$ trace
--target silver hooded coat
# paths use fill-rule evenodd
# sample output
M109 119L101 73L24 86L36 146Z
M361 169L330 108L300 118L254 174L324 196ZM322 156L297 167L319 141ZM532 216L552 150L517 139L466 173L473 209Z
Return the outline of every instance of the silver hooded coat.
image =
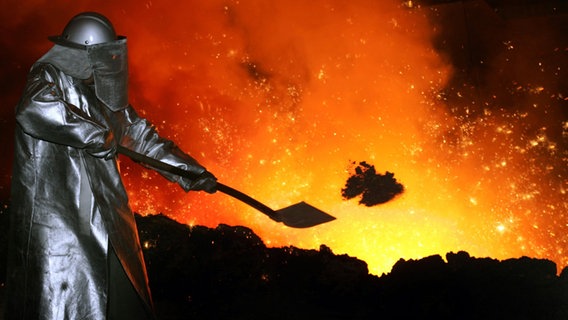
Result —
M91 86L81 80L66 74L51 64L36 63L30 72L24 94L16 110L15 155L12 183L11 243L8 264L8 282L7 307L9 319L105 319L108 300L108 260L109 251L113 248L132 284L150 310L152 304L144 261L135 222L120 176L116 158L112 151L116 143L141 153L199 174L205 170L194 159L180 151L171 141L161 138L147 121L139 117L130 105L120 110L112 111L98 100ZM187 192L189 183L182 178L161 172L167 179L179 183Z

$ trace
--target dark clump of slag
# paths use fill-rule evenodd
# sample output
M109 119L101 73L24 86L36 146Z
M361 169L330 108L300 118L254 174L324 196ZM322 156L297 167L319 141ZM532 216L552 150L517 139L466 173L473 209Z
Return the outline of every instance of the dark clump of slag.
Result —
M404 192L404 186L394 178L394 173L387 171L383 174L377 173L375 167L362 160L354 170L354 172L348 179L344 188L341 190L343 198L347 200L360 196L360 200L359 203L366 206L372 206L388 202L400 194Z

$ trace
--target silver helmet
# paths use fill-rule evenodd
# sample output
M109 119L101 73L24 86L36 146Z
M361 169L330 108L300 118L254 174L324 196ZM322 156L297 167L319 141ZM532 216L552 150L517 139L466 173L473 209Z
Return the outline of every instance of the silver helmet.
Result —
M111 42L117 40L117 36L113 26L109 19L99 13L91 12L84 12L75 16L68 22L61 35L48 37L50 38L48 39L57 44L69 47L84 49L88 46L102 43Z

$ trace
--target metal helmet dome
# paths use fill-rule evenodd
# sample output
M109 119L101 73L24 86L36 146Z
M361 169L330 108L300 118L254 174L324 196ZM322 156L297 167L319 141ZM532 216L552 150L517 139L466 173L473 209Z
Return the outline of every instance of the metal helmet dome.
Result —
M113 26L109 19L101 14L94 12L84 12L73 17L66 25L61 35L48 37L50 40L59 45L84 49L88 46L96 44L114 41L118 38Z

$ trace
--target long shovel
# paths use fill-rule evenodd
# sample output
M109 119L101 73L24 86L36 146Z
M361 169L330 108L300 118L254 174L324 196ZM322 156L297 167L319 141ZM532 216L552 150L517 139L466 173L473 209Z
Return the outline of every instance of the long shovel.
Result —
M287 226L295 228L307 228L331 221L336 218L304 202L300 202L278 210L274 210L249 196L235 189L221 183L217 181L217 190L243 202L265 214L273 220L282 223ZM190 172L155 159L118 145L118 152L127 156L136 162L144 163L152 167L191 179L195 178L194 174Z

